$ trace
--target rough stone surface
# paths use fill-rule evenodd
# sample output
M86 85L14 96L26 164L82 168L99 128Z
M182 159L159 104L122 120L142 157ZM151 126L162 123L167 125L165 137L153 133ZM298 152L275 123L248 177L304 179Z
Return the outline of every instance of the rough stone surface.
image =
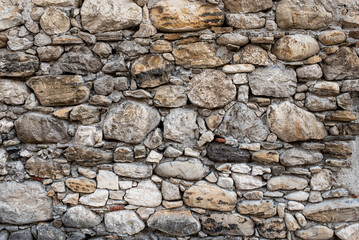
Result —
M225 7L231 12L243 12L247 13L252 12L257 12L265 10L272 7L272 0L258 0L254 1L244 0L239 1L235 0L224 0Z
M137 187L126 191L126 194L124 198L128 203L133 205L147 207L156 207L160 205L162 200L162 196L161 193L157 187L152 181L148 180L147 181L143 181L139 183Z
M19 2L17 1L5 0L1 0L0 3L1 3L0 10L1 15L0 16L0 31L3 31L21 24L23 20L19 7Z
M37 182L27 181L23 183L12 182L6 182L0 183L0 219L2 223L15 224L21 225L39 222L40 221L47 221L53 219L52 212L52 200L47 195L43 185ZM24 194L28 197L23 198Z
M0 50L0 60L2 64L0 66L0 77L25 77L34 75L34 74L37 70L39 66L39 59L35 56L21 52L12 52L5 50Z
M275 206L273 201L269 200L265 200L251 201L243 200L245 201L240 201L237 206L238 212L241 214L246 215L250 215L258 217L265 218L273 217L277 212L276 206Z
M302 239L325 240L330 239L333 237L334 233L334 231L329 228L325 226L314 226L314 227L304 230L296 231L295 234L298 237Z
M10 80L0 79L0 90L1 88L0 95L0 102L11 105L19 105L24 104L26 99L30 93L29 89L27 87L23 82Z
M316 152L306 151L302 149L294 148L287 150L280 155L280 162L285 166L294 166L311 164L315 164L321 162L323 158L323 156L320 152Z
M116 233L123 234L133 235L141 231L145 228L145 224L143 222L134 211L130 210L125 210L121 211L118 211L114 212L106 213L104 217L105 226L107 231Z
M354 240L358 238L359 236L359 224L353 224L341 229L335 233L341 240Z
M272 191L281 190L302 190L306 187L308 186L308 180L304 178L292 176L284 175L283 176L273 177L268 180L267 185L268 189Z
M208 158L214 161L221 162L246 162L248 161L250 157L250 153L249 152L245 150L241 150L237 148L222 144L210 143L207 148L207 154Z
M65 182L67 187L73 191L75 192L84 193L91 193L95 192L96 188L96 182L92 180L84 179L86 178L68 178Z
M154 97L154 102L155 106L160 107L168 107L172 108L179 107L183 106L187 104L187 99L186 90L184 87L180 86L160 86L156 91L156 93Z
M91 207L100 207L105 206L108 199L108 191L106 190L101 189L97 189L94 193L82 196L79 200L80 203Z
M69 19L64 12L56 8L52 7L47 7L43 15L41 16L40 23L42 29L49 35L53 35L62 34L68 31L70 27L70 21Z
M68 164L62 164L50 161L47 161L40 158L34 157L32 157L27 161L25 166L28 173L32 176L43 178L54 178L59 179L69 175L70 173L70 165Z
M62 219L64 225L68 227L83 228L90 228L100 224L100 223L102 219L103 218L96 214L86 207L82 206L83 205L78 205L67 210Z
M152 167L149 165L148 165L141 163L118 163L114 165L114 170L117 175L124 177L143 178L147 178L151 176L152 174Z
M265 185L265 182L263 182L261 177L259 176L255 176L239 174L232 174L232 177L234 180L236 188L240 190L250 190L257 189Z
M96 166L97 164L101 164L108 163L112 162L113 156L112 152L102 150L85 146L79 145L71 147L70 147L65 150L64 154L67 160L71 162L75 162L80 165L85 166Z
M259 234L263 237L273 239L280 239L285 238L286 234L286 226L284 220L281 218L270 218L260 222L258 225Z

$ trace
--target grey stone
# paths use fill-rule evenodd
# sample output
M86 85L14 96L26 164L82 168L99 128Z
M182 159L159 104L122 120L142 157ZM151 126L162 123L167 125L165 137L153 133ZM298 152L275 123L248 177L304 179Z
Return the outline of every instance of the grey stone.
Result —
M341 240L354 240L358 239L359 235L359 224L357 223L355 224L353 224L341 229L335 233Z
M34 75L34 73L38 70L39 66L39 59L35 56L28 54L27 54L20 52L12 52L5 50L0 50L0 60L2 64L1 63L0 70L0 77L25 77Z
M250 158L250 152L246 150L242 150L237 147L233 147L228 145L217 143L209 143L207 147L207 154L208 158L214 161L221 162L248 162Z
M325 169L317 173L313 174L312 178L310 183L311 189L317 191L328 190L331 188L332 184L332 174L330 170Z
M70 21L69 19L64 12L57 8L53 7L47 7L43 15L41 16L40 23L41 28L49 35L56 35L66 33L70 28Z
M301 79L305 79L312 80L319 79L323 76L323 72L321 67L317 64L311 64L313 65L308 65L300 67L296 69L297 77Z
M323 159L323 155L319 152L307 151L297 148L293 148L283 152L280 156L280 162L285 166L294 166L312 164L318 163L322 161Z
M325 240L327 240L332 238L334 234L334 231L329 228L325 226L314 226L314 227L304 230L296 231L295 234L298 237L302 239Z
M72 110L70 114L70 120L73 121L79 121L84 125L89 125L91 124L100 122L101 118L101 109L97 107L86 104L80 104L82 105L75 106Z
M156 128L155 130L148 135L144 142L144 144L147 148L151 149L155 149L161 145L163 141L162 132L163 131L159 128Z
M126 195L124 197L125 200L130 204L138 206L149 207L157 207L161 204L162 200L162 197L161 193L155 184L150 180L147 180L140 182L136 188L132 188L126 191Z
M33 237L30 231L31 230L22 230L20 231L14 232L10 234L9 239L10 240L33 240Z
M127 55L127 56L134 57L146 54L147 52L148 54L148 49L142 46L134 41L124 41L117 45L116 50L116 51L121 52Z
M254 0L256 1L248 0L243 0L239 1L233 0L224 0L225 8L229 10L231 12L246 12L244 13L252 12L259 12L268 9L272 7L272 0Z
M108 190L100 189L96 189L94 193L83 195L84 196L80 197L79 202L84 205L86 205L92 207L101 207L105 206L108 199Z
M247 44L248 44L249 40L247 36L242 35L239 33L227 33L222 35L217 39L217 43L221 45L230 45L243 46Z
M121 211L117 211L108 213L106 213L104 218L105 226L107 231L116 233L123 234L133 235L140 232L145 228L145 224L143 222L134 211L130 210L125 210Z
M89 228L94 227L101 223L102 219L103 218L96 214L86 207L82 206L83 205L79 205L68 209L64 215L63 216L62 221L64 225L68 227L81 228Z
M21 14L21 12L19 8L19 3L8 0L4 0L0 3L2 3L2 7L1 11L3 11L3 14L1 14L0 19L0 31L3 31L10 28L14 27L23 23L23 18Z
M111 93L114 89L115 84L113 78L110 76L107 75L96 79L93 84L94 89L97 94L103 95L107 95Z
M252 14L234 13L229 13L227 14L226 15L226 23L230 26L241 29L256 29L264 27L266 22L265 18L260 17L256 14Z
M52 212L53 208L51 198L48 197L46 192L42 184L38 182L26 181L24 183L10 182L4 182L0 183L0 220L2 223L6 223L18 225L22 225L27 224L50 220L53 218ZM25 199L24 196L28 196Z
M37 48L37 50L39 57L42 62L47 62L54 61L60 58L60 57L64 51L63 47L59 46L43 46L45 47L41 47Z
M66 234L61 229L53 227L53 226L49 224L45 224L37 228L37 239L40 240L65 240L66 238Z
M318 111L322 111L335 110L337 107L336 102L336 98L332 97L320 97L310 94L308 94L305 101L305 105L309 110L314 112Z
M26 38L10 37L8 40L7 44L10 50L17 51L26 50L32 47L33 45L33 41L31 41Z
M124 57L121 55L112 55L108 58L108 62L103 66L102 70L103 72L108 74L110 73L123 72L127 71L127 66L126 68ZM122 90L127 90L125 89L121 89ZM117 90L121 90L119 89L117 89Z
M70 165L68 164L63 164L59 163L49 160L44 160L40 158L36 157L33 157L28 160L27 161L25 167L26 167L26 171L32 176L43 178L52 178L59 179L69 175L70 173Z
M302 190L308 186L308 180L304 178L293 176L285 175L281 175L283 176L272 177L268 180L267 185L268 190L272 191L281 190Z
M11 105L20 105L24 104L27 98L30 93L29 89L23 82L11 80L0 79L0 90L1 88L0 95L0 102Z
M157 89L153 100L156 107L171 107L169 108L179 107L183 106L187 104L187 99L186 90L187 89L182 86L172 85L165 85L167 86L162 86Z
M81 145L76 145L78 146L73 146L69 147L64 151L64 155L68 161L73 162L79 165L84 166L88 166L90 167L95 166L99 164L109 163L113 161L113 154L112 152L99 149L90 147L88 147Z
M147 165L143 163L116 163L118 164L114 164L114 172L118 175L123 177L140 178L146 178L151 177L152 173L152 169L151 165Z

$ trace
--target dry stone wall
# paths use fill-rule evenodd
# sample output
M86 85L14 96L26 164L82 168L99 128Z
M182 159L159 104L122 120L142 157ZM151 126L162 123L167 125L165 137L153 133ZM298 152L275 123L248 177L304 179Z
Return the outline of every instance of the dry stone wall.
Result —
M341 169L351 169L352 142L359 133L357 99L359 88L359 2L355 0L106 0L0 0L0 240L80 240L84 239L221 240L297 239L322 240L336 239L347 240L359 239L359 202L357 193L337 179Z

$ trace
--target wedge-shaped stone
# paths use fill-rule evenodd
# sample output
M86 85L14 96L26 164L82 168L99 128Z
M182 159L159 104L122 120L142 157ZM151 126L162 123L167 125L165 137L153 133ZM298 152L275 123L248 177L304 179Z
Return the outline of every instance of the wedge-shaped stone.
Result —
M254 231L254 223L249 217L243 216L239 214L230 214L213 213L206 215L202 215L200 219L203 227L203 231L208 234L214 236L222 235L249 236L253 235Z
M178 0L159 0L150 10L150 18L153 24L158 30L168 32L178 32L193 31L202 30L214 26L221 26L224 21L224 13L215 5L209 4L204 3L200 1Z
M224 211L231 211L235 208L237 201L237 194L233 191L223 189L214 184L210 184L204 181L199 181L184 192L183 199L185 204L190 207L197 207L211 210Z
M209 168L202 163L199 159L192 158L192 159L185 161L175 161L162 163L158 165L155 169L155 173L160 176L162 177L171 178L171 177L176 178L187 180L200 180L204 178L209 172Z
M196 43L191 43L177 46L173 51L174 56L176 61L176 64L181 65L186 67L199 68L209 68L221 66L229 63L232 57L228 51L225 47L218 47L214 44L203 42L194 42Z
M317 120L314 114L304 110L291 103L287 101L277 105L272 105L268 108L267 115L267 119L268 125L271 131L275 133L280 139L287 142L304 141L312 139L322 139L327 136L327 132L325 128L323 123Z
M281 190L302 190L306 187L308 186L308 180L304 178L292 176L284 175L283 176L279 176L270 178L267 183L267 186L268 190L272 191Z
M126 195L124 197L125 200L130 204L138 206L147 207L157 207L161 204L162 200L162 196L160 191L156 185L151 180L147 180L139 183L137 187L126 191Z
M244 201L240 201L237 206L237 209L240 214L256 216L256 217L267 218L275 216L277 212L277 209L272 200L253 200L255 201L250 200L246 200Z
M326 223L331 222L342 222L359 221L359 199L339 199L337 200L328 200L315 204L307 204L304 209L303 213L306 218L314 221Z
M187 210L182 210L178 211L172 210L160 210L155 213L148 219L147 223L150 228L155 229L173 236L187 236L192 235L198 233L201 229L201 225L198 220L197 220L192 216L191 211Z
M83 205L78 205L67 210L62 219L63 224L68 227L81 228L89 228L94 227L99 224L101 223L102 219L103 218L96 214L86 207L82 206Z
M34 75L34 74L37 70L39 66L39 59L35 56L27 54L20 52L12 52L5 50L0 50L0 63L1 61L0 70L0 77L2 76L13 77L25 77Z
M81 11L82 26L91 33L108 32L112 31L116 31L128 28L136 27L141 23L142 17L142 9L136 4L131 0L109 0L105 1L97 0L85 0L82 6Z
M37 182L25 181L24 183L10 182L6 182L0 183L0 222L5 223L19 225L34 223L51 220L53 218L52 213L53 207L51 198L48 197L46 192L44 188L41 183Z
M107 231L116 233L121 234L125 234L132 235L142 231L145 227L144 223L133 210L124 210L122 211L118 211L107 213L105 214L104 218L105 226Z
M32 176L43 178L52 178L59 179L69 175L70 173L70 165L68 164L63 164L48 160L44 160L37 157L32 157L27 161L25 166L28 173Z
M67 76L49 76L33 77L26 82L27 85L34 90L35 93L40 102L44 106L61 106L74 105L79 104L84 102L88 99L90 94L90 90L85 86L83 78L80 76Z
M312 164L318 163L322 161L323 157L323 155L319 152L306 151L301 149L296 148L292 148L292 149L287 150L280 155L280 161L282 165L287 166L294 166Z
M79 145L75 146L69 147L65 150L64 154L67 160L71 162L73 162L79 165L92 167L101 164L109 163L113 161L113 153L109 151L106 151L96 148L87 147L82 145Z
M142 178L146 178L151 177L152 173L152 167L151 165L147 165L143 163L116 163L118 164L114 164L114 172L118 175L123 177L138 178L138 179Z
M91 193L95 192L96 188L96 183L95 181L82 178L68 178L65 182L66 186L70 189L75 192L84 193Z
M29 89L23 82L19 81L10 80L0 79L0 90L1 88L0 95L0 102L11 105L19 105L24 104L27 98L30 93Z
M215 143L209 143L207 149L207 154L208 158L214 161L219 162L248 162L250 158L250 152L246 150L242 150L237 147L233 147L225 144Z
M268 135L268 129L257 116L254 111L248 108L245 104L241 103L237 103L228 110L221 124L216 131L216 134L220 136L227 137L231 136L238 140L242 140L247 137L253 142L257 142L265 140Z
M63 121L50 116L45 115L36 113L27 113L15 121L15 127L17 136L21 142L26 143L65 143L70 141L71 139L67 131L67 123Z
M132 143L134 144L139 143L159 124L160 120L160 115L156 109L145 104L132 101L124 101L119 107L111 109L105 118L104 123L103 132L104 130L104 137L107 139L114 139L128 143Z

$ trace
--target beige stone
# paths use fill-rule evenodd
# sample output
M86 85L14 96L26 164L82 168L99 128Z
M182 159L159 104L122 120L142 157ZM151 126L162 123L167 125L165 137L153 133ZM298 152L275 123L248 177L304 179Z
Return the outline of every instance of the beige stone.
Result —
M272 7L272 0L224 0L225 8L229 10L231 12L247 12L245 13L253 12L257 12L262 11L268 9Z
M26 166L26 171L32 176L43 178L52 178L59 179L69 175L70 173L70 166L69 164L65 164L57 163L53 161L45 160L35 157L31 157L26 163L25 168Z
M276 239L280 239L285 238L287 232L286 230L286 226L284 221L283 218L279 218L275 217L264 220L257 219L256 222L257 227L260 235L265 238Z
M169 85L165 85L167 86L162 86L157 89L154 98L154 102L155 106L160 107L171 107L169 108L179 107L183 106L187 104L187 99L186 90L183 86Z
M273 151L273 150L271 151L262 151L254 152L252 155L252 159L253 161L264 162L270 163L275 162L279 162L279 153L277 151Z
M348 122L356 120L357 118L354 113L348 110L343 110L345 111L337 111L331 114L326 118L327 120L336 121Z
M0 79L0 90L1 88L0 95L0 102L3 103L11 105L21 105L25 103L25 101L30 93L29 89L23 82L19 81L10 80Z
M47 7L48 6L52 6L69 7L78 7L80 3L80 0L32 0L33 3L39 6Z
M19 1L5 0L0 0L0 32L10 28L14 27L23 23L23 19L21 13L20 7L20 3Z
M306 187L308 186L308 180L304 178L294 176L284 175L283 176L279 176L270 178L267 183L267 186L268 190L272 191L281 190L302 190Z
M342 240L355 240L359 239L359 224L357 223L355 224L353 224L341 229L338 231L336 231L336 236L337 236Z
M96 182L92 180L89 180L81 178L68 178L65 182L66 186L71 190L75 192L84 193L91 193L95 192L96 188Z
M268 59L268 55L266 51L262 48L256 45L250 44L248 45L246 45L241 52L240 64L241 63L248 64L252 64L262 66L266 66L269 64Z
M264 27L266 22L265 18L259 17L258 15L254 14L246 14L228 13L230 14L226 14L226 23L230 26L241 29L256 29Z
M255 217L267 218L275 216L277 212L277 209L272 200L243 200L245 201L240 201L237 206L237 209L240 214L256 216Z
M346 34L341 31L337 30L330 30L332 31L327 31L322 33L318 36L318 40L322 43L326 45L334 45L339 44L345 41L346 39Z
M12 52L5 50L0 50L0 63L1 61L0 70L0 77L26 77L34 75L34 73L38 70L39 64L39 59L35 56L21 52Z
M45 11L43 15L41 16L40 23L41 28L49 35L54 35L66 33L69 30L70 26L70 21L69 19L64 12L58 9L53 7L48 7Z

